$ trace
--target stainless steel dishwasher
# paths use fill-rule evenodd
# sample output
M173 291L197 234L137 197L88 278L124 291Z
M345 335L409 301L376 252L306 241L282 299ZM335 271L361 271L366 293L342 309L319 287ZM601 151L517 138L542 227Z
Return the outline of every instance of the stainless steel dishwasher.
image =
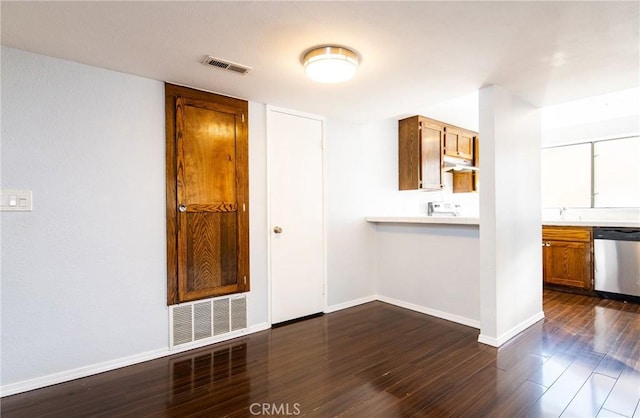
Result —
M632 228L597 227L593 229L594 237L594 287L596 291L634 296L640 296L640 229Z

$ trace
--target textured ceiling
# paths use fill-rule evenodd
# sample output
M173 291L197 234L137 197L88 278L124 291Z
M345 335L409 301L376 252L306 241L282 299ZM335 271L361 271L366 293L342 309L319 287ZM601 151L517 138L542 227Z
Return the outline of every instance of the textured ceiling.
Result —
M207 1L185 2L63 2L1 1L2 45L163 81L167 81L255 101L353 121L366 121L419 113L423 109L459 96L471 97L482 85L498 84L534 104L549 105L639 86L639 1L616 2L286 2L223 2ZM317 84L305 78L300 61L301 54L310 47L327 43L347 45L361 54L361 66L353 81L335 85ZM200 64L208 54L253 67L247 76L229 73Z

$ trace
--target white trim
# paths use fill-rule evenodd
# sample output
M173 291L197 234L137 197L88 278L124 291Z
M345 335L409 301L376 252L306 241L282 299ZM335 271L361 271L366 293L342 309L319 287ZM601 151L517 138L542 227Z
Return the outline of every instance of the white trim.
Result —
M271 205L271 159L272 147L269 133L270 129L269 117L272 106L266 104L265 109L265 131L265 146L266 162L265 166L266 170L266 246L267 253L266 255L267 269L266 275L267 299L267 320L269 324L273 324L272 317L272 309L271 305L272 295L271 274L272 270L271 259L272 254L271 243L272 234Z
M153 360L171 355L236 338L245 335L270 329L270 325L266 323L261 323L242 330L226 334L214 341L200 342L183 346L178 349L172 349L167 348L154 350L134 355L90 365L31 379L26 380L15 383L0 386L0 397L4 397L61 383L129 366L143 362Z
M352 300L342 303L335 305L328 306L324 311L326 313L330 313L353 307L378 300L374 294L370 296L364 297Z
M198 341L190 344L186 344L177 349L160 349L118 359L91 365L11 384L0 386L0 396L2 397L24 392L124 367L142 362L156 359L236 338L246 335L270 329L270 323L264 322L250 327L220 336L214 341ZM371 295L326 307L324 313L331 313L375 301L383 302L431 316L478 329L480 328L480 321L429 308L380 295ZM530 326L545 318L542 311L527 320L522 322L498 338L495 338L480 334L478 340L481 343L497 347L503 344Z
M478 342L495 347L499 347L532 325L544 319L544 313L545 312L541 311L507 331L497 338L485 335L481 333L478 338Z
M449 313L406 302L396 299L378 295L377 299L383 302L418 312L435 317L478 329L480 329L480 321Z
M327 254L327 217L328 211L326 186L327 182L327 170L325 126L326 118L322 116L279 107L267 104L265 113L266 163L266 187L267 241L267 307L268 323L272 325L272 279L271 250L271 229L273 224L271 218L271 156L272 150L269 125L271 112L276 112L310 119L320 121L322 131L321 136L322 146L321 150L322 166L322 197L323 203L322 212L322 237L323 241L322 245L323 249L322 258L323 271L322 275L323 285L323 312L326 312L326 308L328 303Z

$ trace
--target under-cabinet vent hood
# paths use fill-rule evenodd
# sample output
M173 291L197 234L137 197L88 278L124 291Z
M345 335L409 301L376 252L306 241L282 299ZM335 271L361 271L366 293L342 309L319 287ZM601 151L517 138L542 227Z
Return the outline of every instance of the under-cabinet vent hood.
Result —
M449 172L468 172L477 171L480 169L474 166L471 160L466 159L462 158L453 157L446 155L443 158L443 170Z

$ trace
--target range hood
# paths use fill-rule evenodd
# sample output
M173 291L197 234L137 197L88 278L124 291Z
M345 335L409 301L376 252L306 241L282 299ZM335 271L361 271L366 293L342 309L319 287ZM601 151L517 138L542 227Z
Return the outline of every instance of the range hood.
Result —
M473 166L472 160L444 155L443 158L443 170L447 172L456 172L460 173L478 171L480 168Z

